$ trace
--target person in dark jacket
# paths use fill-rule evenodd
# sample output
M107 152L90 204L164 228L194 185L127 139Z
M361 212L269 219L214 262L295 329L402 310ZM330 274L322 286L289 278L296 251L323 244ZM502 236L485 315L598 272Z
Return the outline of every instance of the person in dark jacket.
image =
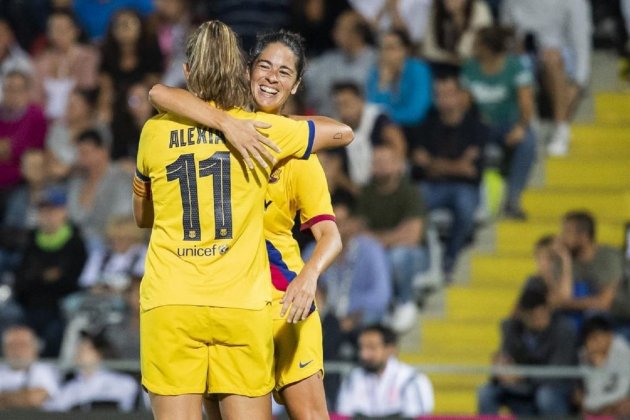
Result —
M501 347L494 363L499 366L522 365L557 366L577 364L576 334L572 324L569 320L554 315L547 301L547 294L538 288L526 288L520 296L514 316L504 321L501 326ZM571 381L551 378L528 378L515 375L499 374L478 391L478 407L480 414L498 414L501 407L507 406L513 414L521 416L560 416L569 415L571 387Z
M26 324L35 330L38 336L44 340L45 346L42 353L42 357L53 357L58 355L63 333L64 323L60 309L60 303L63 298L78 289L78 280L86 260L86 250L78 229L68 222L66 207L66 196L64 191L57 187L51 187L45 191L38 205L38 226L31 232L22 257L22 261L16 272L14 289L17 302L23 307Z

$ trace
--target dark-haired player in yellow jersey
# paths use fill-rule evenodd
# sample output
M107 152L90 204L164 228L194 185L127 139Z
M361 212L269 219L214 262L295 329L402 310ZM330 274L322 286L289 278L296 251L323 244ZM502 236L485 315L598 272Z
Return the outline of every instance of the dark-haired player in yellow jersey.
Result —
M155 417L159 419L201 419L201 403L203 395L212 394L219 399L221 413L227 418L270 418L268 394L274 386L272 342L271 291L262 224L265 194L270 174L261 164L251 170L226 141L226 130L218 131L201 127L189 120L168 113L158 115L146 123L141 136L134 187L134 212L138 225L152 228L145 275L141 287L141 357L143 384L150 392ZM290 157L308 157L311 150L342 145L352 140L352 132L347 127L335 132L315 131L314 121L295 121L277 116L242 111L249 98L248 86L241 78L244 70L235 36L229 28L217 21L203 23L192 36L187 49L187 80L190 91L205 101L210 101L236 118L255 119L272 125L260 130L282 149L275 157L280 160Z

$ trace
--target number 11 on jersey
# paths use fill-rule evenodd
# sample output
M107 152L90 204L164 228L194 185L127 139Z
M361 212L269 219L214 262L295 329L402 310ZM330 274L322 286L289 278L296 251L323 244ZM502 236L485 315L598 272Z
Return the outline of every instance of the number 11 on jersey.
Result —
M215 221L215 239L232 239L231 177L230 166L230 152L216 152L209 158L199 162L199 178L213 176L214 217ZM179 181L183 213L182 218L183 240L190 241L200 241L202 237L200 222L197 183L197 170L193 153L181 155L172 163L166 167L168 181Z

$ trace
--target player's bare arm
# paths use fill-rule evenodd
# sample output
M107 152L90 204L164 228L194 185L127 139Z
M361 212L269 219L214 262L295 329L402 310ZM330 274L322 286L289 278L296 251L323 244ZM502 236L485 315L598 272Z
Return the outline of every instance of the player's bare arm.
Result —
M270 124L261 121L237 119L223 111L198 98L188 91L159 84L155 84L149 92L149 99L156 109L185 117L208 127L217 129L223 132L226 138L242 157L249 168L254 169L252 158L263 167L269 167L268 161L272 165L276 163L275 157L270 153L269 149L279 152L279 148L268 138L256 130L260 128L269 128Z
M353 141L354 137L354 131L347 125L328 117L322 116L305 116L291 115L290 118L297 120L312 120L315 126L315 134L313 146L313 153L321 150L341 147L345 147Z
M318 278L332 263L342 250L342 244L339 232L336 223L330 220L317 223L310 228L316 240L316 245L313 254L309 260L305 262L304 266L298 275L288 286L282 301L283 305L281 312L281 317L288 313L286 322L293 323L306 319L310 312L315 296Z

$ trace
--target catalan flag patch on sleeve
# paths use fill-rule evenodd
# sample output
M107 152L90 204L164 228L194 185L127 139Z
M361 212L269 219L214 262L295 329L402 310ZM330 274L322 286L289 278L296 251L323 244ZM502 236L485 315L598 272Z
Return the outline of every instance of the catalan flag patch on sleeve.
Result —
M133 191L136 196L147 199L151 199L151 182L150 178L144 175L137 169L136 170L135 175L133 181Z

